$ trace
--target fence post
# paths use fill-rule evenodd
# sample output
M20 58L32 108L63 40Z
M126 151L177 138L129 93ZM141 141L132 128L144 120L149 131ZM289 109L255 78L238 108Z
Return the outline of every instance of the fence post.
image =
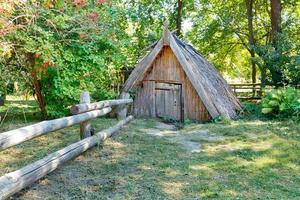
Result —
M80 138L83 139L91 136L91 121L89 120L85 121L80 123ZM80 97L80 101L81 105L83 103L90 103L90 97L89 92L88 92L84 91L86 92L82 92Z
M126 118L127 112L127 105L125 104L123 105L118 106L117 111L117 116L118 120L122 120ZM120 99L128 99L130 98L130 94L128 93L121 93L120 95Z
M233 90L235 95L237 95L236 91L236 87L237 86L233 85Z

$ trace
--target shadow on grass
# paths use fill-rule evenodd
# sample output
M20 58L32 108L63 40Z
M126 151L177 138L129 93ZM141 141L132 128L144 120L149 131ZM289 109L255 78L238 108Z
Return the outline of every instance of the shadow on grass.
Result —
M7 100L5 104L5 105L0 107L0 112L1 120L4 120L2 125L4 126L0 128L0 132L6 131L5 127L9 126L11 124L15 125L18 124L25 124L28 122L30 123L38 121L41 119L41 115L38 106L34 100L23 101L21 100Z
M174 143L161 137L153 137L138 129L145 128L152 128L155 124L153 120L136 120L118 135L64 165L28 189L21 192L15 197L22 199L36 199L46 197L58 199L213 199L299 199L300 169L300 142L295 135L299 125L282 122L239 121L229 125L209 124L187 126L183 131L187 132L194 130L205 129L225 137L225 141L204 143L202 153L191 153L182 149ZM100 128L115 122L99 119L96 125ZM281 130L285 130L288 134L281 135ZM67 138L59 138L63 141Z

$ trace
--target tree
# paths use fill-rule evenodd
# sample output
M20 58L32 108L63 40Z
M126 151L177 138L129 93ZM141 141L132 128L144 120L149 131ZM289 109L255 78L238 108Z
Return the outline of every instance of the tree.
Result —
M176 24L176 31L178 36L182 35L181 34L182 18L183 4L183 0L178 0L177 3L177 9Z
M271 15L270 13L271 18L272 34L272 41L275 45L278 41L278 35L280 34L281 30L281 0L271 0Z
M282 66L280 66L284 63L280 62L281 60L282 55L281 48L277 45L280 45L279 42L280 35L281 29L281 0L271 0L271 15L270 13L271 19L271 24L272 30L271 32L272 44L275 50L278 55L276 60L274 60L276 64L269 68L272 75L272 81L275 85L276 87L281 86L283 86L285 83ZM269 63L270 66L273 63Z
M299 31L300 4L293 0L283 1L279 7L280 0L272 10L277 10L277 14L282 13L283 16L289 16L281 19L277 15L273 29L278 31L272 31L271 13L270 10L271 5L269 1L255 0L220 1L214 0L209 1L203 0L197 0L195 3L195 10L188 12L193 22L192 30L187 35L188 38L200 52L204 54L222 73L232 78L237 78L244 77L244 81L250 80L254 81L254 75L257 74L260 78L263 85L269 84L277 87L288 84L298 84L299 76L299 47L299 34L297 34L297 28ZM274 37L272 32L279 32L276 37L278 42L275 44L273 39ZM254 64L258 67L259 71L254 74ZM279 12L280 7L284 8Z
M248 25L248 33L249 51L251 56L252 74L252 83L256 83L256 71L255 56L255 49L254 51L255 43L254 35L253 24L253 1L255 0L246 0L247 15Z
M118 82L117 73L127 61L127 57L123 53L128 43L128 38L125 32L127 25L124 21L125 11L123 12L118 6L102 1L68 1L59 0L53 1L36 2L36 1L15 2L14 6L11 12L7 15L0 32L4 34L0 39L3 55L0 59L0 68L4 70L11 66L14 66L9 70L11 74L17 73L11 78L26 82L18 77L19 72L23 75L24 79L29 80L28 86L34 91L39 106L44 118L51 117L56 117L68 114L68 106L77 103L82 90L89 90L94 99L98 100L111 97L115 95L113 85Z

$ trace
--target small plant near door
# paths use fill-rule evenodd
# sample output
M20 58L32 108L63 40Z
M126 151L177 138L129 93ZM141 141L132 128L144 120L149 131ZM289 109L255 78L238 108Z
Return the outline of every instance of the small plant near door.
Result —
M4 97L0 95L0 106L3 106L4 104Z
M176 120L174 117L170 116L163 116L161 117L160 117L162 121L163 122L169 124L173 124L176 128L177 129L182 129L184 127L184 123L179 120Z
M221 115L217 117L212 120L214 123L219 124L227 124L228 125L232 123L232 120L228 117L224 115Z
M0 106L3 106L5 102L6 94L5 92L0 90Z
M186 119L184 121L184 125L189 125L194 123L198 123L197 122L196 120Z

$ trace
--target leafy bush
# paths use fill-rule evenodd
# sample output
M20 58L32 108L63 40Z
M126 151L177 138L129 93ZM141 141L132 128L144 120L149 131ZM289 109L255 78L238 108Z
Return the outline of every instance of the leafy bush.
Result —
M294 116L298 118L299 120L300 116L300 91L296 89L291 87L286 87L288 88L277 89L270 92L262 99L262 113L270 116L277 117L289 117Z
M261 105L260 103L248 102L243 102L242 107L243 108L241 112L240 110L239 117L241 119L264 119L265 117L265 115L261 113Z
M127 24L123 22L127 11L122 9L115 3L111 3L100 1L65 1L59 0L57 1L44 1L48 3L40 3L40 1L26 1L19 5L12 5L12 9L3 17L3 26L0 22L0 33L2 28L10 27L8 31L5 31L4 37L0 37L0 76L0 85L2 79L9 83L18 82L33 91L36 96L43 118L55 118L68 115L69 111L68 107L78 102L81 91L89 91L94 100L101 100L115 97L114 86L122 81L118 75L122 67L128 64L127 60L130 54L126 54L129 42L129 38L126 32Z
M228 116L222 115L219 116L213 119L213 123L220 124L229 124L227 125L231 124L232 121Z

